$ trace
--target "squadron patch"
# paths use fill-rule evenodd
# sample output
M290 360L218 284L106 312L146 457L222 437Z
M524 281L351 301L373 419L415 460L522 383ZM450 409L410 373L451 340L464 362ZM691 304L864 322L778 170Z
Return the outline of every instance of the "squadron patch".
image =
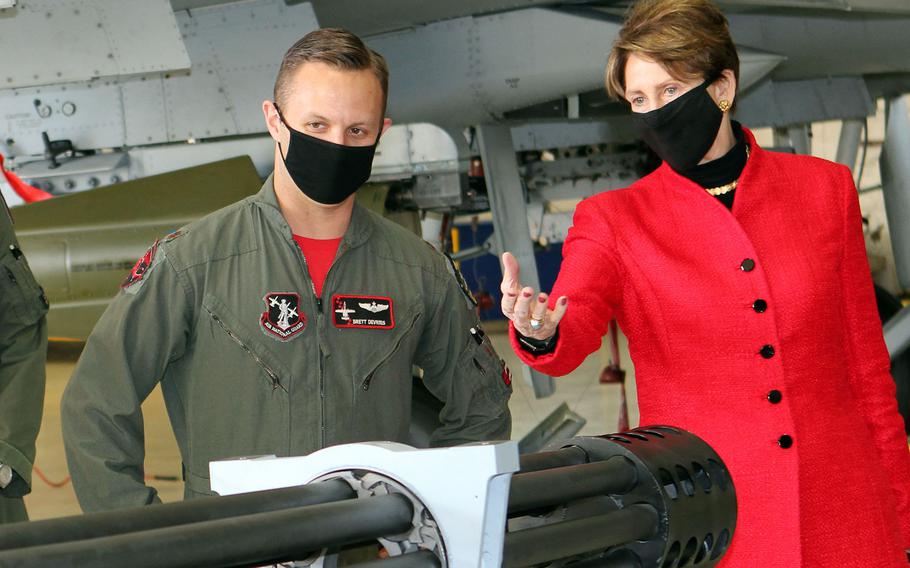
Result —
M289 341L305 329L307 320L305 314L299 313L299 294L291 292L283 292L279 293L267 293L263 299L266 305L266 309L262 314L260 320L261 329L269 336L280 341Z
M333 324L338 328L385 329L394 329L394 310L392 298L376 296L344 295L336 295L332 296Z
M135 264L126 278L121 284L121 288L125 289L135 284L143 279L148 270L151 266L159 245L160 240L156 240L141 258Z

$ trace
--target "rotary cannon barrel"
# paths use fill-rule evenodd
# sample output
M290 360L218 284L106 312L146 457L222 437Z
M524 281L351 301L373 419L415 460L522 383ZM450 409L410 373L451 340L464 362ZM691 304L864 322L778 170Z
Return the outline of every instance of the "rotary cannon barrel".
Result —
M720 457L703 441L690 433L667 426L654 426L601 437L578 437L562 442L540 454L522 457L522 470L513 476L509 505L509 519L503 567L535 566L544 562L570 559L582 566L638 566L645 567L697 565L701 567L715 566L728 548L736 522L736 498L731 478ZM526 463L535 471L525 473Z
M433 506L408 487L408 479L391 479L370 470L342 470L308 485L51 520L0 526L0 566L100 567L114 565L169 567L255 565L306 558L323 549L335 550L381 541L393 557L361 563L352 568L447 568L446 527L434 518ZM736 518L736 504L733 483L720 457L696 436L672 427L655 426L601 437L577 437L520 459L520 470L511 476L507 505L502 491L498 495L499 516L507 509L507 524L501 541L503 568L548 565L581 568L716 566L731 541ZM478 520L487 515L479 501ZM456 479L442 479L438 483L459 483Z
M637 473L634 464L623 456L616 456L603 461L548 469L538 471L516 474L511 481L508 508L510 514L520 513L551 506L561 505L568 502L593 496L628 492L636 485Z
M183 568L252 565L305 558L324 548L370 541L386 535L400 533L411 528L412 505L405 496L394 494L359 500L350 500L244 515L83 540L16 549L0 552L0 566L11 567L47 568L125 566L136 568Z
M344 500L355 498L355 493L348 484L340 480L330 480L322 483L220 497L209 497L159 506L127 509L54 519L10 524L0 527L0 551L49 544L88 539L220 519L228 517L253 514Z

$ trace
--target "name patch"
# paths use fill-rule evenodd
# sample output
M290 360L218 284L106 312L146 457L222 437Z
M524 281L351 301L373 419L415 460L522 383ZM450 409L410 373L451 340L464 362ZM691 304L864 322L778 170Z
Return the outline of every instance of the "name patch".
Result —
M392 299L388 297L352 295L336 295L332 296L333 324L338 328L385 329L394 329L394 308Z

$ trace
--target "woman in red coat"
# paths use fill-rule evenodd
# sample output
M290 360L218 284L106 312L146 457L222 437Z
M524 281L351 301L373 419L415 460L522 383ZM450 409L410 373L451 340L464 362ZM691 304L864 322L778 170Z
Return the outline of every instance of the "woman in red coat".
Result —
M664 162L657 170L626 189L604 192L579 203L564 247L562 268L550 297L520 285L514 256L504 254L503 311L512 321L513 346L523 361L548 375L565 375L599 346L611 319L615 317L627 336L635 367L641 423L677 425L705 439L727 463L738 493L738 520L734 538L721 565L727 568L895 568L908 565L905 549L910 548L910 451L899 414L865 252L857 194L849 169L817 158L764 151L728 114L736 94L739 61L723 15L709 0L644 0L633 7L611 54L607 70L607 91L629 102L645 139Z

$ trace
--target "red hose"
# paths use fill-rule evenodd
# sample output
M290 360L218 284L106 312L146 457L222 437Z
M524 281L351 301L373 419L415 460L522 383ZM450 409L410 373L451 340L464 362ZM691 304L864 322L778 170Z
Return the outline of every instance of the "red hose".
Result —
M25 183L15 174L7 170L4 166L4 157L0 153L0 171L6 179L9 184L16 193L21 198L27 203L45 200L53 197L50 193Z

